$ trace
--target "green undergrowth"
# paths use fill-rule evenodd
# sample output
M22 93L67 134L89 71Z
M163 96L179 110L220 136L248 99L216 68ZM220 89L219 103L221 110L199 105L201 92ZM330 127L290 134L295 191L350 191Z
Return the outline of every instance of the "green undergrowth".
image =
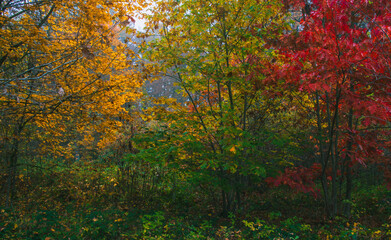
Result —
M48 210L25 214L15 211L9 211L1 210L2 219L0 235L0 239L126 239L389 239L391 235L391 224L384 224L377 228L369 228L357 222L351 222L338 219L322 226L314 226L304 223L303 219L295 217L280 220L278 224L274 224L273 214L267 219L251 218L247 220L231 215L227 218L222 218L191 216L180 216L172 215L168 212L158 211L151 211L147 212L139 210L122 211L118 209L101 209L87 208L76 211L71 207L61 212Z
M352 216L348 218L340 216L331 221L324 217L321 199L315 199L308 194L296 193L285 187L267 189L258 192L254 189L243 197L245 203L237 213L222 216L218 198L207 197L214 190L212 186L194 186L178 181L174 188L169 180L157 182L150 176L152 184L145 181L148 171L156 172L156 168L147 169L143 172L139 169L138 179L133 178L134 185L137 189L129 190L129 182L124 182L124 177L118 168L109 168L78 164L71 168L59 167L47 171L31 173L20 173L18 177L18 194L11 208L0 205L0 239L116 239L262 239L391 239L391 192L382 186L369 186L353 195L352 202Z

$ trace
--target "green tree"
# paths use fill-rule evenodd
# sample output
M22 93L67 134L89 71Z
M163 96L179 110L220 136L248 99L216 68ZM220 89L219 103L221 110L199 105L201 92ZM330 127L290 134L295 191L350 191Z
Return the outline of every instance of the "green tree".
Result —
M265 165L268 160L266 141L269 134L266 128L267 119L272 116L271 112L281 100L264 96L267 87L262 85L263 74L253 74L252 61L267 63L277 57L274 50L267 48L265 39L276 37L285 29L284 18L278 1L233 0L229 1L194 1L190 0L180 1L163 0L154 2L151 12L148 16L146 35L158 32L159 37L145 46L144 53L146 57L153 65L155 77L170 77L174 80L187 101L183 106L173 103L172 99L162 99L157 102L163 107L156 106L154 112L158 120L165 122L170 141L175 149L170 155L171 161L177 161L177 165L191 171L191 175L206 178L206 182L214 182L221 190L222 207L224 214L239 209L241 205L241 192L250 174L264 177L266 173Z

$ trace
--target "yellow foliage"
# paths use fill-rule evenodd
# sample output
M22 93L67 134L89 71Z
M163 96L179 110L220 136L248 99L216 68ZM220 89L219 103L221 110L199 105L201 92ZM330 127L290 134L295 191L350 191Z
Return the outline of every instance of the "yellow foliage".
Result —
M135 53L119 40L119 35L128 29L128 34L136 34L128 27L130 21L145 4L144 0L138 0L128 3L118 0L54 0L52 1L28 1L15 7L2 9L0 13L0 96L1 131L0 141L10 145L12 139L24 139L27 132L30 140L36 139L42 144L35 149L42 154L51 153L58 156L69 157L74 154L72 147L77 145L77 138L84 138L83 144L97 143L102 138L104 143L99 144L102 148L108 141L112 140L122 126L121 121L131 121L128 111L123 105L139 98L141 94L140 90L143 80L137 69L130 69L131 57Z

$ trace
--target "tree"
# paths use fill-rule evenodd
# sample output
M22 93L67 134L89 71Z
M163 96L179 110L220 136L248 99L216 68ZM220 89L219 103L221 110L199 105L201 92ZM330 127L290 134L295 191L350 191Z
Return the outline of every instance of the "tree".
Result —
M84 138L88 139L86 130L102 132L111 137L121 125L120 118L129 119L123 105L127 102L132 101L139 96L138 89L142 81L137 71L129 68L133 52L117 39L119 33L133 20L132 15L143 6L142 0L130 5L117 0L101 1L64 1L60 0L42 1L0 1L0 33L1 37L0 74L0 94L1 154L4 165L8 171L6 192L8 196L7 206L13 195L18 158L22 144L28 133L42 144L41 148L45 147L56 155L69 151L66 144L72 145L63 138L71 128L83 131Z
M334 217L341 212L341 202L345 202L343 209L345 214L349 216L353 181L352 168L358 164L364 166L373 162L378 163L388 177L389 173L390 159L387 155L390 144L388 136L389 132L391 112L390 98L391 86L389 80L391 76L390 60L391 40L390 3L386 1L360 1L329 0L323 1L286 1L287 8L301 10L302 14L299 31L288 33L279 43L280 53L288 60L271 79L284 79L287 86L295 86L299 90L311 96L314 108L308 115L314 117L315 121L313 136L316 140L315 154L321 167L321 179L326 212L328 216ZM346 185L344 197L341 193L342 182Z
M268 156L264 152L267 148L264 142L268 134L265 125L272 109L281 101L276 98L267 98L262 93L267 89L260 84L263 75L251 75L251 64L255 52L260 61L270 62L275 55L274 51L265 47L265 39L277 36L284 30L284 16L280 10L282 6L276 1L235 0L229 1L177 1L165 0L154 2L147 24L147 35L158 29L161 37L144 47L146 58L153 64L154 74L172 78L180 88L187 101L183 107L179 107L172 103L172 98L159 103L161 107L168 104L168 108L159 110L164 114L155 114L162 122L166 121L169 127L165 134L171 134L170 139L175 139L172 145L175 150L170 156L171 161L176 160L178 165L189 170L191 174L215 183L221 191L222 207L224 214L241 208L241 192L249 175L266 176L265 166Z

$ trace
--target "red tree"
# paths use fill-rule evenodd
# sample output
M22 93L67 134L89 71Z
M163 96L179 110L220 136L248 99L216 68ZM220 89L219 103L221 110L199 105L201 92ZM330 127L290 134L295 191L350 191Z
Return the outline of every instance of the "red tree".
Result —
M372 161L378 163L384 171L387 179L391 183L389 149L390 143L389 132L391 113L391 3L387 0L370 1L366 0L294 0L284 1L287 9L299 11L302 18L300 23L296 25L298 30L286 34L279 42L279 50L286 62L275 75L270 75L269 80L278 79L284 79L287 86L293 87L308 94L313 99L314 107L312 115L316 120L315 132L316 138L316 155L322 167L321 178L326 211L329 216L333 217L342 210L339 205L343 199L350 200L352 189L352 167L357 164L366 165ZM347 181L344 196L338 196L337 191L342 181ZM350 204L343 204L345 214L350 215Z

